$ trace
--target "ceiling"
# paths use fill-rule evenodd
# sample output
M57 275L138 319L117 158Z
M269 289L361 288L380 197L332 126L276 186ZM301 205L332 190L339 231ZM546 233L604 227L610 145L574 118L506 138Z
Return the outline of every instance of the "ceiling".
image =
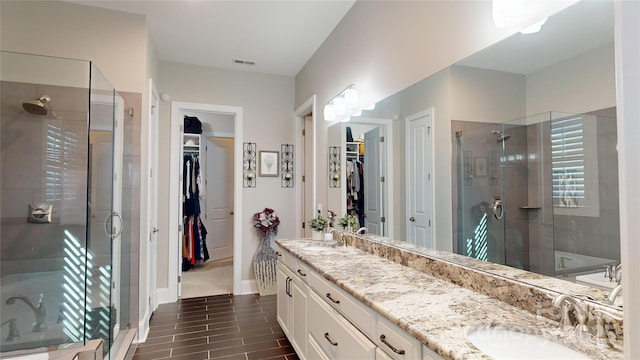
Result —
M293 76L297 74L329 35L355 2L355 0L301 0L279 1L264 0L260 1L174 0L68 0L74 3L139 14L146 16L150 33L161 61L183 63L229 69ZM238 64L234 60L254 62L254 65Z

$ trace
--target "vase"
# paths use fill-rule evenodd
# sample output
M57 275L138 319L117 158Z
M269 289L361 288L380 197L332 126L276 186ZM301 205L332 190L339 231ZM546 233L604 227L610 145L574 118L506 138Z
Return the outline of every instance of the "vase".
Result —
M321 231L312 230L312 240L323 240L324 236L324 233Z
M276 280L276 265L278 260L278 256L271 246L271 240L274 234L265 234L254 256L253 261L255 278L260 296L276 294L277 289Z

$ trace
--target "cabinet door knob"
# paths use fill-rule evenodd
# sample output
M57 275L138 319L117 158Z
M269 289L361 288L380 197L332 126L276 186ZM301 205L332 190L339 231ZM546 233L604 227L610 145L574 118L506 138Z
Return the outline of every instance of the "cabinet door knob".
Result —
M412 222L415 222L415 217L411 216L413 217L411 217L408 219Z

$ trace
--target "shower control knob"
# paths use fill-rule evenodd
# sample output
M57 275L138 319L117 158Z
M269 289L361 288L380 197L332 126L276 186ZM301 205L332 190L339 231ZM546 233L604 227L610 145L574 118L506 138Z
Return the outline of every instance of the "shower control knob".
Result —
M415 217L411 216L413 217L411 217L408 219L412 222L415 222Z

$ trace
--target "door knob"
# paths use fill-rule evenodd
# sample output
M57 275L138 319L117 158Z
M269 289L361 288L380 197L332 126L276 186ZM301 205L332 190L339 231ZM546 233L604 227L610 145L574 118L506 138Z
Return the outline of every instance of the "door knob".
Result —
M160 231L158 228L154 227L152 230L153 233L156 233Z
M408 219L412 222L415 222L415 218L413 216Z

